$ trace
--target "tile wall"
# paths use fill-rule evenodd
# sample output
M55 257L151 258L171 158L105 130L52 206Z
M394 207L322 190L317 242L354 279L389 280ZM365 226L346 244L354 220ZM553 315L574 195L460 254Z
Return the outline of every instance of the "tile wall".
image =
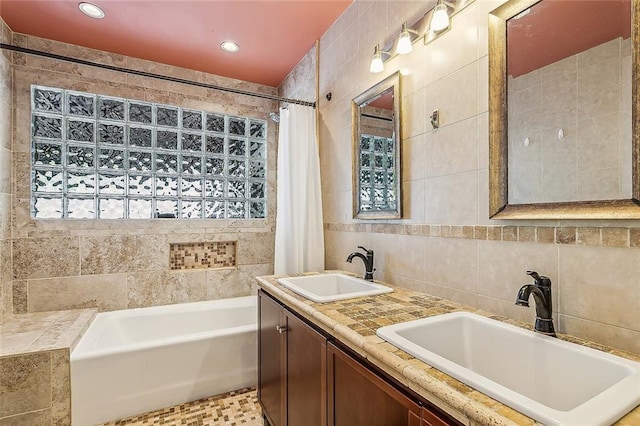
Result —
M293 69L287 77L282 82L278 89L278 95L286 98L303 100L312 102L316 100L316 88L317 48L315 44Z
M268 121L268 218L255 220L200 220L178 219L146 220L32 220L29 213L30 133L30 85L34 84L122 97L267 120L268 113L277 109L273 101L195 87L21 54L14 54L13 104L14 108L13 145L14 185L13 206L11 210L13 265L9 267L13 275L12 307L9 311L21 313L92 307L104 311L247 295L255 292L253 277L272 273L275 213L275 152L276 129L272 122ZM16 45L121 67L275 95L275 88L103 52L16 33L12 39ZM218 269L170 270L170 244L228 242L236 242L236 268Z
M65 426L71 424L70 355L71 349L96 315L96 310L89 310L72 310L38 313L14 316L0 324L0 426L43 426L48 425Z
M554 310L558 330L640 354L640 249L629 242L640 221L496 221L488 219L488 14L504 0L477 0L454 18L452 29L427 46L416 42L413 52L386 62L384 73L370 74L369 65L374 46L398 34L404 21L415 22L433 5L433 1L356 0L322 37L320 42L319 81L320 143L327 268L362 272L362 263L345 263L346 256L360 244L375 250L376 278L413 289L419 290L512 318L533 322L534 309L515 306L513 302L520 285L531 281L524 271L533 269L551 278L554 288ZM351 99L398 69L403 75L402 102L404 220L392 222L357 221L352 218L351 172ZM433 132L427 117L437 107L441 112L441 129ZM469 238L469 229L487 232L486 238ZM332 92L331 102L325 99L327 92Z
M1 380L0 392L3 396L0 403L0 426L34 426L57 425L70 425L69 350L51 350L0 358L0 376Z
M11 197L12 191L11 178L12 168L11 156L12 100L12 78L11 67L12 53L3 50L0 54L0 324L7 317L11 315L11 283L12 279L11 246ZM4 43L12 43L12 32L2 19L0 19L0 40Z

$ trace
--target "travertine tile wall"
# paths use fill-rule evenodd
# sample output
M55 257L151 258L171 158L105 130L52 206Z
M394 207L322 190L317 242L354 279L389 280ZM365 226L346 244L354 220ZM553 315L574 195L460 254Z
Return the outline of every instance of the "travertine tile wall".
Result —
M362 134L380 136L389 138L393 137L394 128L392 120L387 121L379 119L373 118L370 116L381 117L392 119L393 115L393 111L369 106L367 106L361 109L360 127Z
M518 204L539 202L631 199L632 188L631 169L631 38L612 40L520 76L508 78L509 134L509 202ZM559 130L564 131L562 140L558 135ZM525 137L529 139L529 146L524 145Z
M12 279L11 248L11 225L11 176L12 170L11 163L12 92L11 53L3 50L0 54L0 324L7 317L11 315L11 283ZM0 40L4 43L12 43L12 32L2 19L0 19Z
M91 310L47 312L13 316L0 324L0 426L43 426L47 425L66 426L71 425L70 351L91 322L97 311Z
M312 102L316 100L316 82L317 54L316 45L314 45L286 77L278 88L278 95L282 97L293 99L298 99Z
M13 312L19 313L90 307L95 307L104 311L246 295L255 291L252 277L271 273L273 260L275 205L275 127L271 121L268 126L268 218L263 220L196 220L180 219L146 220L32 220L29 215L30 127L30 85L35 84L104 94L268 120L268 113L276 109L275 102L266 100L173 83L21 54L14 54L14 94L13 163L16 172L13 181L15 188L12 211L13 285ZM13 44L38 50L76 57L96 62L257 92L275 94L275 88L98 51L20 34L14 34ZM235 240L237 247L237 269L217 270L172 271L169 267L169 248L171 243L204 243Z
M488 14L504 0L477 0L454 18L451 30L429 45L414 44L414 52L386 61L384 73L370 74L369 65L374 46L399 33L403 21L413 23L433 6L434 1L356 0L320 40L320 140L327 267L362 272L362 263L345 263L346 256L360 244L375 250L376 278L514 318L533 321L534 309L514 306L513 302L520 285L531 281L524 271L533 269L551 278L554 286L554 307L558 330L640 354L640 249L636 247L611 247L604 244L605 236L616 234L615 227L639 228L639 221L496 221L488 219ZM351 171L351 99L398 69L403 73L402 103L404 219L386 224L401 225L434 225L435 233L413 232L414 226L390 226L382 231L377 227L386 225L376 220L375 230L352 218ZM599 245L565 244L565 230L572 230L575 236L599 238ZM431 129L428 116L436 107L441 111L441 127L437 132ZM492 234L484 239L459 238L471 227L482 230ZM546 243L527 242L527 235L535 231ZM327 92L333 92L331 102L324 99ZM521 226L524 238L517 238Z
M4 357L0 357L0 392L3 396L0 400L0 426L24 426L71 425L70 401L69 354L69 349L61 349Z

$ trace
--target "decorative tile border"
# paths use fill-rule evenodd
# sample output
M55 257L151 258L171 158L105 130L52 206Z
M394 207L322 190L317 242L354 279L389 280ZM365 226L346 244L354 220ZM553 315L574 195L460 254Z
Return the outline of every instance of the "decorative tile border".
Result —
M170 244L170 270L177 270L206 269L235 267L237 259L236 252L236 241L226 241L224 242L177 243Z
M556 227L495 225L497 226L465 225L437 225L369 224L346 224L324 223L325 229L333 231L377 233L403 235L422 236L438 238L451 238L504 241L565 244L576 245L629 248L640 247L640 228L612 227Z

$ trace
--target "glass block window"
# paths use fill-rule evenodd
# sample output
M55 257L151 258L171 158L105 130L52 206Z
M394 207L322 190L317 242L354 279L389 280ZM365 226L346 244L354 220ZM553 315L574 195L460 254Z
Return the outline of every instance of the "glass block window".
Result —
M46 87L31 86L32 195L31 212L33 218L105 219L144 218L266 218L266 145L267 121L139 101Z
M396 183L395 152L394 139L390 137L384 137L362 134L360 142L360 166L359 170L361 210L392 210L396 208L397 199L396 192Z

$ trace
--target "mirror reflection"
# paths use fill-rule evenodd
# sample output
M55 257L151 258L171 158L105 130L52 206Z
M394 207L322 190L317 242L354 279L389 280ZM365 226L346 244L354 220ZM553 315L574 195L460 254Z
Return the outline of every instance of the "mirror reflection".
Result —
M631 0L542 0L507 20L506 29L507 34L508 204L546 203L632 199L632 86Z
M399 96L400 74L396 73L368 90L353 100L353 108L354 188L354 217L366 219L384 219L401 217L400 182L400 140L398 119L399 115Z

